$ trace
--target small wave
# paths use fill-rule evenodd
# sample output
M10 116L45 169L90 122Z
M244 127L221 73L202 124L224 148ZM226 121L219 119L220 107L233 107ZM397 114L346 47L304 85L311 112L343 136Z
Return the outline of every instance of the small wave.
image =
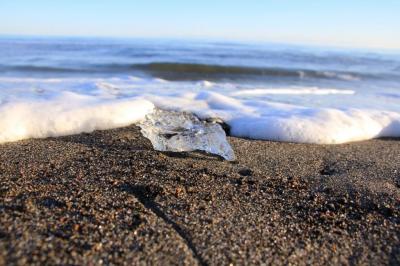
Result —
M168 80L197 80L212 79L210 80L229 78L227 79L244 78L295 78L303 79L307 78L324 79L343 80L347 81L360 80L362 75L357 73L345 72L319 71L315 70L268 67L229 66L225 65L217 65L190 63L158 62L153 63L133 64L104 64L71 66L50 66L28 65L19 65L13 66L1 65L0 70L5 71L36 73L123 73L140 72L149 74L153 76Z
M355 73L347 73L323 72L314 70L302 69L279 68L271 67L258 67L236 66L211 65L205 64L180 63L148 63L150 64L133 65L130 67L140 70L152 73L163 78L172 80L189 79L187 80L194 79L221 78L247 77L246 76L264 77L297 78L318 78L327 79L350 80L357 80L361 78Z

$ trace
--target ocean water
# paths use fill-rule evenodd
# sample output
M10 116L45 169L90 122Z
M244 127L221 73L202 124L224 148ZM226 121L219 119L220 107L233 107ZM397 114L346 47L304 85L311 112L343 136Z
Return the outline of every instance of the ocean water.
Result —
M381 51L370 51L335 49L285 45L203 41L79 38L0 37L0 142L14 141L23 139L65 135L123 126L140 121L156 107L192 112L202 118L218 117L230 125L232 135L249 138L310 143L341 143L380 137L400 137L400 53Z

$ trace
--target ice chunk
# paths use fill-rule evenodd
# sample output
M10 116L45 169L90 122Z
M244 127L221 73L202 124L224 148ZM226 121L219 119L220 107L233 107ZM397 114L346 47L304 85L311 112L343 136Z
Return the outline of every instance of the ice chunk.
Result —
M176 152L200 150L210 153L219 155L225 159L230 161L235 159L234 153L226 138L226 135L220 124L216 123L201 121L195 116L189 113L162 110L156 109L155 111L147 115L145 120L139 124L142 134L152 142L154 149L162 151L171 151Z

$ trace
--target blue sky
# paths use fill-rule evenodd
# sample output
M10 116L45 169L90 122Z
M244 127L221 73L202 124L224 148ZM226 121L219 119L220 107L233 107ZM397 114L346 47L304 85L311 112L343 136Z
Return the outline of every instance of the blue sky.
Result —
M240 0L84 0L0 0L0 34L11 35L113 36L125 37L205 38L250 41L263 41L318 44L333 46L369 47L400 49L400 0Z

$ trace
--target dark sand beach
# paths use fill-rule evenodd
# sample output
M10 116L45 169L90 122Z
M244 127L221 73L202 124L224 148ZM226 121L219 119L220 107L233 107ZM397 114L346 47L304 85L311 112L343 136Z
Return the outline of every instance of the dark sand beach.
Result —
M154 151L149 141L142 137L137 126L64 137L22 141L0 145L0 265L51 264L89 265L112 264L179 264L194 265L261 264L374 265L400 265L400 141L395 139L380 139L341 145L316 145L283 143L229 138L237 156L237 162L229 162L202 153L165 153Z

